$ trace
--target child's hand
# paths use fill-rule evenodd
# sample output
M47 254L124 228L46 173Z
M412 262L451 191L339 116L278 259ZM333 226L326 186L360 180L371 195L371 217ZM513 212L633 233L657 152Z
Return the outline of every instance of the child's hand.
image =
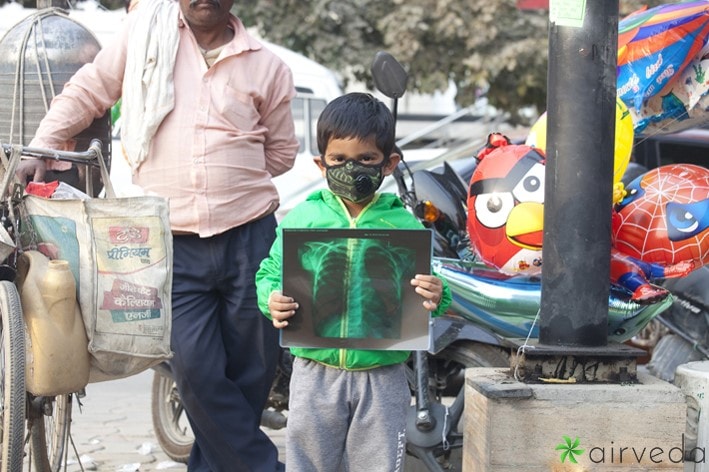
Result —
M289 325L287 319L294 315L295 311L298 307L298 303L292 298L284 295L278 291L274 291L269 295L268 306L274 327L281 329Z
M423 306L429 311L434 311L437 307L442 297L443 285L440 279L434 275L418 274L411 281L411 285L416 286L415 291L424 298Z

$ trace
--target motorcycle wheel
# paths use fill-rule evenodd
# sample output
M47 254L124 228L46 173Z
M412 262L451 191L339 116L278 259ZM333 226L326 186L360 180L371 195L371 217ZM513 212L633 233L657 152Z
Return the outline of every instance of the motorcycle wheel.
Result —
M176 462L187 464L194 439L191 428L188 421L175 383L173 379L155 371L152 386L152 402L151 409L153 426L157 440L166 455Z
M168 457L177 462L187 464L194 441L194 435L190 425L175 382L171 375L170 370L155 369L151 395L151 414L154 431L159 444ZM289 351L286 349L281 351L281 355L276 374L269 396L266 407L261 418L261 426L276 430L285 428L287 423L287 417L283 412L287 410L289 393L288 389L290 376L292 369L292 361Z
M451 345L437 354L429 357L429 384L432 388L431 397L432 405L450 405L458 396L463 402L464 390L464 374L466 368L477 367L506 367L510 365L509 354L504 348L475 342L464 341ZM447 438L451 446L448 450L444 450L441 443L431 448L427 448L427 454L435 458L436 465L427 466L424 462L410 452L407 456L404 468L405 472L423 472L462 471L463 454L462 443L462 426L459 419Z

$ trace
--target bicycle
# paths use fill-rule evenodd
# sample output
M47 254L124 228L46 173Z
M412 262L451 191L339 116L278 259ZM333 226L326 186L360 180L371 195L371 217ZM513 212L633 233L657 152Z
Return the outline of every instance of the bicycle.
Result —
M73 396L83 397L83 391L53 396L34 396L26 390L25 366L26 362L26 329L18 289L14 282L17 259L24 249L21 245L20 236L25 230L25 223L21 217L22 185L17 183L8 195L8 189L14 175L20 156L66 161L87 166L87 171L95 166L106 170L106 162L103 157L101 140L92 140L88 150L81 152L74 152L1 144L2 152L0 156L5 167L0 194L4 197L0 209L0 230L9 241L0 242L0 247L14 245L0 266L0 402L0 439L2 446L0 461L0 472L22 472L26 458L30 472L33 467L40 472L58 472L66 461L70 439L70 428ZM86 179L86 191L87 195L94 195L92 179Z

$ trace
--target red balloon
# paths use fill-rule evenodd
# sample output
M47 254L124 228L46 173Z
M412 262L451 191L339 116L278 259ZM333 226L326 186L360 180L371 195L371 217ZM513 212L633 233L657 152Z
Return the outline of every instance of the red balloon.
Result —
M629 193L619 204L614 218L613 231L614 247L622 253L644 262L665 266L669 266L684 262L692 262L695 268L709 263L709 170L699 166L687 164L676 164L658 167L644 174L633 181L625 190Z
M467 227L472 247L478 257L488 265L508 274L537 274L541 272L542 254L544 183L544 153L540 149L525 145L511 145L508 140L489 139L489 146L478 154L479 163L471 179L468 195L468 214ZM500 136L492 134L492 138Z

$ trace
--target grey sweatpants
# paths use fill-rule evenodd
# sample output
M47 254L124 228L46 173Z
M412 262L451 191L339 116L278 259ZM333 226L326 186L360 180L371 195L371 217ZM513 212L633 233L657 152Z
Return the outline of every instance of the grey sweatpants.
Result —
M403 364L358 371L347 371L325 366L316 362L295 357L290 385L289 410L286 438L286 472L386 472L403 471L405 452L405 434L406 416L411 400L411 395L407 383Z

